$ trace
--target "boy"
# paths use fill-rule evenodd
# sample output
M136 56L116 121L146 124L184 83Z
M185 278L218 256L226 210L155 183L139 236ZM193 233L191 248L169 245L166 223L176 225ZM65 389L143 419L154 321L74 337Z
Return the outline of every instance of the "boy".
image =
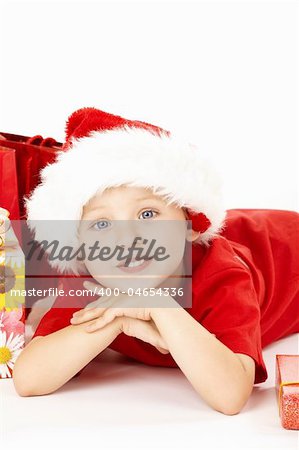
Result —
M44 168L41 174L41 183L26 201L28 220L37 241L56 239L49 226L46 235L40 220L71 220L73 229L59 242L62 247L78 248L80 239L77 222L88 220L94 225L119 221L146 221L145 213L154 213L150 218L153 222L166 220L184 224L188 218L193 224L186 237L192 244L192 288L184 294L193 300L190 308L179 307L174 296L168 295L163 298L163 307L153 307L140 301L141 307L126 308L128 297L95 296L94 302L85 304L81 298L72 298L71 307L66 307L67 299L59 296L50 311L44 316L31 341L20 355L14 367L14 384L19 395L42 395L56 390L81 370L107 346L147 364L180 368L200 396L213 408L225 414L237 414L248 401L254 383L264 382L268 375L262 356L262 347L286 335L299 331L298 312L298 246L294 245L298 238L299 214L291 211L259 210L224 210L221 198L221 184L217 174L201 156L199 150L167 132L148 123L127 120L92 108L83 108L71 114L66 127L66 142L55 163ZM107 282L100 273L93 273L92 264L74 259L68 260L53 260L49 263L62 273L73 275L62 280L66 290L72 286L82 286L81 274L86 270L97 281L84 287L106 286ZM169 272L169 276L183 274L181 264L179 272ZM90 332L85 328L88 324L94 326Z

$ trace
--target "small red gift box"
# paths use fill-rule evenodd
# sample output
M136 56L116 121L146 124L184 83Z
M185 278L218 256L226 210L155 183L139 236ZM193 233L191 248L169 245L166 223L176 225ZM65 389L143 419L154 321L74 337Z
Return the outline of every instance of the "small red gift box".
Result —
M281 420L282 426L287 429L294 430L299 430L299 355L276 355L276 390L279 409L279 413Z

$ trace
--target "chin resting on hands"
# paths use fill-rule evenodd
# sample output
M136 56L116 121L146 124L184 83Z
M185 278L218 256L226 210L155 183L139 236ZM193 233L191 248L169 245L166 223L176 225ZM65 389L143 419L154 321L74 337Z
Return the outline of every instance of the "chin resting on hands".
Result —
M165 354L169 353L167 346L160 334L154 322L151 317L151 308L137 307L133 308L125 306L131 299L126 296L112 297L103 296L90 303L83 309L75 313L71 319L71 325L78 325L86 322L85 332L94 332L105 326L109 323L117 319L120 327L120 331L129 336L138 338L156 347L161 353ZM84 286L88 288L93 288L99 286L90 282L85 282Z

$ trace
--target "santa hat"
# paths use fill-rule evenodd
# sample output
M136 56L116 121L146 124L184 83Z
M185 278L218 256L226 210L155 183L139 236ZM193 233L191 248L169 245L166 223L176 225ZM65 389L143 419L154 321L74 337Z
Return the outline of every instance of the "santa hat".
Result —
M198 242L208 246L210 241L222 230L226 213L222 201L221 188L222 182L218 173L202 155L200 150L177 135L146 122L130 120L88 106L72 113L66 123L66 139L61 151L58 151L56 160L41 170L41 182L33 191L28 198L24 198L28 224L35 234L35 240L39 242L57 240L57 235L52 237L49 221L70 220L70 226L64 236L59 236L59 246L77 248L77 226L80 220L84 205L97 193L101 193L107 188L122 185L151 188L156 195L160 195L170 204L175 204L185 209L195 231L200 231ZM60 272L79 274L80 270L76 260L67 261L55 259L48 262Z

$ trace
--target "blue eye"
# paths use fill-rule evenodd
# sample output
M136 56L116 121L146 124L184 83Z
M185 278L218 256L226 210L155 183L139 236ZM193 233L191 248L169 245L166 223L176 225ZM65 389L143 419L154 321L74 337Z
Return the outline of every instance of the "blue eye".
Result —
M92 229L93 228L97 229L95 230L105 229L108 227L103 226L103 224L107 223L105 224L109 223L109 222L105 220L100 220L102 221L98 221L92 225ZM100 226L97 225L100 224Z
M141 216L144 214L148 213L152 213L157 214L154 210L146 210L142 212L141 215ZM150 218L149 216L145 217L143 216L143 218L148 219L152 218L152 215Z

